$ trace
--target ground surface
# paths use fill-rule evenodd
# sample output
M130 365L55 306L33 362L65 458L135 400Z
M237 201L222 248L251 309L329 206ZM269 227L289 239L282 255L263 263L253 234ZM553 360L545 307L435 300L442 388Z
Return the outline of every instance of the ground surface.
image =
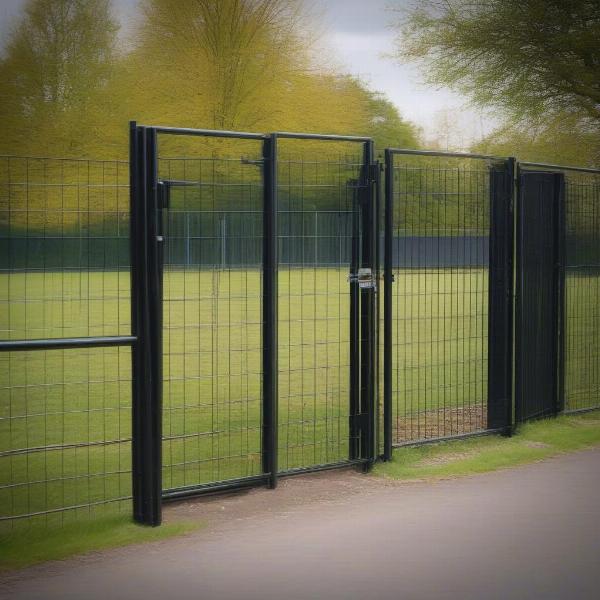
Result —
M594 449L515 469L460 479L409 484L368 477L351 472L328 473L285 480L276 494L260 489L241 496L183 503L168 507L167 519L187 519L192 515L208 519L208 528L185 537L35 567L4 577L0 598L104 598L118 594L120 598L463 598L596 598L600 584L598 557L600 553L600 449Z

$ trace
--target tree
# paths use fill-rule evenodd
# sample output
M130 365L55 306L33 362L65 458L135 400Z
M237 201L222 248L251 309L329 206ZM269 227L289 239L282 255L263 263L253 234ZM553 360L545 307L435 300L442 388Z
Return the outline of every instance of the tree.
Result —
M145 72L150 64L154 72L149 81L158 104L163 106L170 102L180 106L185 100L188 107L187 115L197 123L201 120L203 126L221 129L233 129L242 125L256 127L270 111L264 100L276 86L284 86L294 71L304 68L304 46L295 32L299 16L298 8L287 0L190 0L183 2L172 0L146 0L142 7L144 18L139 34L139 45L134 57L135 70Z
M588 127L572 114L560 113L552 117L528 124L527 129L518 124L505 124L487 136L474 147L477 152L502 156L514 155L524 160L557 164L592 166L600 164L600 137L597 132Z
M383 94L369 90L359 84L366 98L368 121L365 126L365 132L375 139L376 147L380 150L387 147L416 148L418 144L419 132L415 125L404 120L397 109Z
M397 56L402 59L421 62L431 84L451 86L469 95L477 104L498 106L515 119L532 119L544 115L570 114L576 116L578 121L588 121L597 131L600 126L600 0L425 0L417 5L402 23Z
M75 112L81 117L85 116L86 108L97 91L106 86L113 68L117 28L110 11L110 0L29 0L20 23L11 32L0 66L0 92L1 116L7 130L13 135L3 140L3 146L10 145L10 152L22 145L22 140L32 138L38 153L49 138L54 152L59 152L61 146L77 139L67 125L76 123Z
M146 122L168 122L191 127L261 131L288 130L370 135L397 145L415 145L415 129L403 121L394 106L354 78L338 72L314 58L314 41L305 25L311 18L301 3L285 0L144 0L135 50L125 59L129 93L124 94L124 106L129 117ZM183 139L169 141L181 147Z

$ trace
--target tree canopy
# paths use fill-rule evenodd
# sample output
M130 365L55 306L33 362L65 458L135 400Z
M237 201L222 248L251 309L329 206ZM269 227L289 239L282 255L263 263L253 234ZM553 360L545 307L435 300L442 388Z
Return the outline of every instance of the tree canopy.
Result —
M11 154L37 154L127 158L128 120L190 127L266 131L279 129L369 135L404 146L416 145L417 128L403 120L394 106L361 82L316 60L303 3L287 0L141 0L134 23L127 32L127 46L120 39L110 0L29 0L21 19L10 33L0 63L0 111L6 134L0 142L0 152Z
M0 116L3 122L4 137L2 144L5 150L22 148L24 138L37 138L40 142L39 151L46 151L50 142L64 150L69 150L71 139L77 146L77 123L88 110L92 110L96 94L108 84L114 66L117 26L110 12L110 0L34 0L26 4L23 17L13 30L8 40L0 66Z
M537 142L539 149L548 144L556 132L571 126L571 136L598 137L600 130L600 0L424 0L416 3L401 22L397 48L398 59L420 63L429 84L452 87L467 95L477 104L497 109L514 124L501 129L505 140L512 130L513 143L523 145L523 122ZM593 151L584 160L595 160Z
M524 116L542 112L574 110L600 122L600 0L455 0L426 0L411 12L404 23L402 46L398 54L404 58L423 60L431 82L458 87L483 105L495 104Z

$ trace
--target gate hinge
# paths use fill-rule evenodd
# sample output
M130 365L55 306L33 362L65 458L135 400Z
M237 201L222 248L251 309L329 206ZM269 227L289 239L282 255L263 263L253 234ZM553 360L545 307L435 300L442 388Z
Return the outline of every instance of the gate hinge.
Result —
M157 184L157 209L168 209L170 202L170 187L168 182L158 181Z
M356 281L359 285L359 288L364 289L376 289L377 286L375 278L371 268L359 268L357 273L350 273L348 277L348 281L352 283Z

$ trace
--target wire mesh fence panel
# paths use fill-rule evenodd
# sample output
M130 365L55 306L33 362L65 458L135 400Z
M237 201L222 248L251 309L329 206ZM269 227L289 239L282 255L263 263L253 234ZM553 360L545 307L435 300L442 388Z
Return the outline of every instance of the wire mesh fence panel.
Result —
M392 361L391 365L392 441L397 444L464 434L485 430L487 426L488 320L489 285L488 278L489 247L490 177L487 161L469 158L417 156L395 154L393 158L392 187L392 258L393 282L392 293Z
M130 334L129 228L129 175L127 162L8 157L0 157L0 336L5 339L62 338Z
M572 411L600 407L600 174L578 172L566 170L565 191L566 243L565 294L565 410Z
M214 147L207 140L185 141L186 146L179 147L181 140L165 140L160 138L159 179L170 183L169 205L163 216L166 243L163 280L163 490L168 491L262 474L262 277L263 169L260 143L239 141Z
M129 195L127 162L16 157L0 156L0 340L7 341L130 335ZM101 510L130 507L131 366L130 349L114 347L1 352L0 357L0 513L3 527L40 520L45 523L59 522Z
M350 394L351 380L350 339L351 317L349 276L352 262L353 240L357 243L359 233L358 196L362 182L363 149L361 144L280 140L278 166L278 230L280 263L279 269L279 467L281 471L325 465L348 460L350 456Z
M1 404L0 431L0 511L3 527L16 525L14 520L27 522L62 523L88 515L97 515L103 509L131 509L131 403L130 350L125 348L103 348L1 353L0 358L0 384Z

